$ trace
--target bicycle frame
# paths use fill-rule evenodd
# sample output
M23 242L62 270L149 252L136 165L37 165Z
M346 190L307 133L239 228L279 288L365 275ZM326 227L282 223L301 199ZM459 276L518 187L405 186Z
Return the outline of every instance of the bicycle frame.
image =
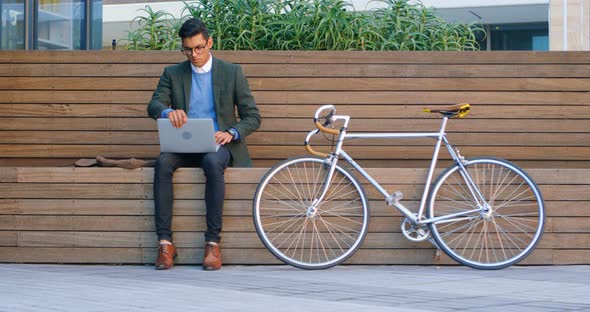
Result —
M324 186L320 196L314 200L308 212L312 214L316 212L318 203L322 201L327 192L330 182L332 179L338 160L342 157L378 190L385 198L388 204L394 206L406 217L414 223L419 224L424 224L457 221L456 217L486 210L487 204L484 197L476 186L472 178L463 164L464 159L453 147L446 138L445 130L448 119L445 115L442 120L440 128L438 132L394 133L348 133L347 130L350 116L342 115L331 115L332 121L341 120L345 121L339 133L333 153L329 154L326 159L330 166L328 173L325 179ZM389 193L368 173L350 156L342 148L345 139L355 139L358 138L368 139L377 138L390 138L394 139L401 138L431 138L436 139L433 155L426 179L422 196L417 214L415 214L399 202L403 195L399 192ZM470 192L477 203L477 208L471 210L436 218L424 219L424 211L442 143L444 143L448 151L453 160L460 168L460 173L466 181ZM319 128L308 133L306 140L307 143L312 136L320 132ZM318 112L334 106L327 105L321 107Z

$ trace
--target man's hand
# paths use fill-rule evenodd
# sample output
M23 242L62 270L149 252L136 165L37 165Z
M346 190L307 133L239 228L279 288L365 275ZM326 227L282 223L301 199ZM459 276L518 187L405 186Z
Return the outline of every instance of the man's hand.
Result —
M180 128L186 123L188 119L186 114L183 110L179 109L180 110L174 110L169 113L168 114L168 119L170 119L171 124L176 128Z
M232 141L233 138L232 135L226 132L217 131L214 136L215 136L215 140L217 144L223 145Z

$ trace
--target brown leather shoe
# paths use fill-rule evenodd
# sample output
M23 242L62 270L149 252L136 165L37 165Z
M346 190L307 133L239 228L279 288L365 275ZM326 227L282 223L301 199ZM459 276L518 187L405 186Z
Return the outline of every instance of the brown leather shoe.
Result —
M155 264L155 270L165 270L171 268L174 264L174 260L177 255L176 250L174 244L159 244L158 253L158 258Z
M220 252L220 248L218 244L206 243L205 248L205 253L203 262L202 267L203 265L203 270L211 271L220 269L222 265L221 257Z

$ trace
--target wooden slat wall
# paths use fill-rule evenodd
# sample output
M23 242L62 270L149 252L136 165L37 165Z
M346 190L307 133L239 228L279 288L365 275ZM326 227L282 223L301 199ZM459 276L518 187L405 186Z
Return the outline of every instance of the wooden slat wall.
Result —
M151 168L128 170L117 168L55 168L21 167L22 168L0 168L0 262L105 263L153 263L156 251L153 218L152 182L153 172ZM546 200L547 220L544 237L534 252L525 260L523 264L590 264L590 196L587 191L590 184L590 169L532 169L528 171L538 183ZM223 254L225 264L274 264L278 262L262 245L255 232L251 215L251 202L257 183L265 172L265 168L238 169L230 168L227 172L227 197L224 213ZM386 205L375 189L365 184L370 201L371 215L369 234L361 248L347 263L378 264L454 264L445 256L436 259L435 249L428 242L414 243L406 240L399 231L401 216L395 209ZM175 204L173 229L180 256L177 263L188 264L200 263L202 256L204 221L203 184L204 180L201 169L180 169L175 176ZM375 168L368 171L390 191L401 190L409 207L416 207L426 169L389 169Z
M350 131L436 131L440 120L421 111L424 106L472 102L473 111L466 119L450 121L448 135L465 156L493 155L510 159L525 168L540 185L547 204L547 224L542 242L524 264L590 264L590 195L590 52L423 52L215 52L216 56L242 65L263 115L263 127L247 139L257 169L228 168L226 206L224 213L224 263L265 264L278 263L262 246L252 226L251 199L258 181L268 167L285 158L305 153L302 144L305 134L313 128L311 116L320 104L336 104L340 113L353 115ZM149 168L130 170L115 168L71 168L74 160L99 155L115 158L154 158L159 150L155 122L146 117L146 106L164 67L184 59L178 52L78 51L34 51L20 52L0 51L0 225L0 262L83 263L152 263L155 258L152 188L153 171ZM369 170L389 191L402 190L411 207L416 206L425 170L401 168L425 168L432 151L430 140L352 140L346 150L366 167L386 167ZM361 249L347 263L380 264L451 264L444 254L439 260L429 243L416 244L405 240L399 231L400 216L368 186L372 214L369 234ZM203 177L200 169L180 169L175 176L175 239L180 249L179 263L192 264L201 262L204 224ZM316 140L319 149L329 149L329 141ZM448 156L442 155L441 167L448 163Z
M306 132L313 128L311 116L320 104L336 104L340 113L353 115L350 131L436 131L440 119L421 111L424 106L468 102L473 104L473 111L465 120L452 120L448 126L449 138L467 156L493 155L513 160L524 167L569 168L590 168L590 52L306 52L222 51L213 53L223 59L241 64L247 76L263 117L262 129L247 139L256 167L267 167L284 158L305 153L302 145ZM101 155L114 158L154 158L158 152L156 123L146 117L146 107L164 67L183 60L181 53L154 51L137 52L125 51L0 51L0 140L0 166L70 166L74 160ZM431 156L431 141L419 140L369 141L350 141L349 154L371 167L425 166ZM329 145L326 141L316 140L318 145Z

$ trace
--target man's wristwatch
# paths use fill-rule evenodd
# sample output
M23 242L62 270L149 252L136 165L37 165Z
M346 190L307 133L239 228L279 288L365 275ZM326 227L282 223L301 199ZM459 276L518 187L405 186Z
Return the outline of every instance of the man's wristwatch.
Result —
M232 141L237 139L238 134L236 130L234 128L230 128L225 131L232 135Z

